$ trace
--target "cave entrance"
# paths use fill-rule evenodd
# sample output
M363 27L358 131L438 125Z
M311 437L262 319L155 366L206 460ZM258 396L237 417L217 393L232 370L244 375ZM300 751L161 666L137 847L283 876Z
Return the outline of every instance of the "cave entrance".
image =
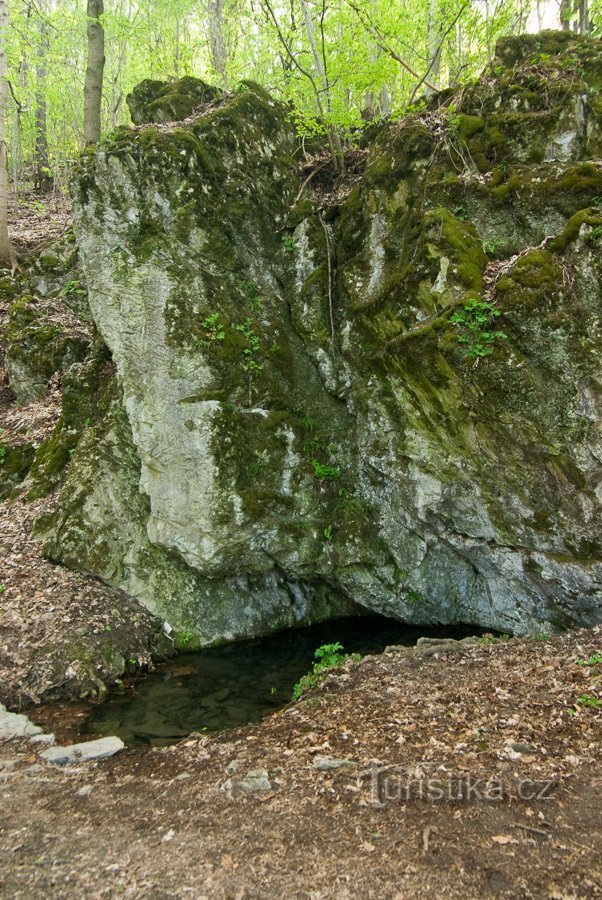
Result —
M480 631L472 627L423 627L409 626L386 617L373 615L331 621L300 629L289 630L258 639L181 655L131 687L126 693L92 709L81 729L87 736L118 735L130 746L171 744L192 733L228 729L252 723L290 703L295 685L311 667L316 649L326 644L342 643L345 653L376 654L393 644L414 645L419 637L460 638Z

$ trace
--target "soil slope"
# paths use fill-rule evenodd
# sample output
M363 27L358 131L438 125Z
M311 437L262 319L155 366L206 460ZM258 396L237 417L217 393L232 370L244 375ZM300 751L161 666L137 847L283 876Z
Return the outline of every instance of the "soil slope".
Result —
M194 736L175 748L125 753L109 761L62 770L38 767L31 746L0 746L0 893L6 897L191 897L387 897L592 897L602 895L600 791L602 768L599 751L602 713L579 702L579 697L600 697L600 666L594 662L602 644L602 628L544 641L524 639L467 648L461 653L398 651L347 665L305 700L256 726L221 736ZM235 783L257 769L265 770L272 789L246 794L238 792ZM324 771L318 757L350 760L356 765ZM424 772L444 786L443 800L429 795ZM232 797L218 789L229 778L235 784Z

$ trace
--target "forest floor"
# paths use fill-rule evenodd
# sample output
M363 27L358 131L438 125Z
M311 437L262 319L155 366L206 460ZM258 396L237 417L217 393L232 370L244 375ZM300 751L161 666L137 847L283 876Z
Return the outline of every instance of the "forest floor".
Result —
M602 897L602 711L583 704L579 698L600 696L602 627L545 640L523 639L466 647L459 653L394 651L346 664L304 700L254 726L218 735L197 735L169 748L127 751L109 760L61 769L39 764L32 744L0 744L0 895L13 898L73 897L224 898L365 898ZM249 784L264 788L244 793Z
M34 192L20 195L18 199L12 194L9 201L9 229L13 245L20 260L27 260L34 257L51 242L57 240L73 227L70 204L66 196L58 192L41 197Z

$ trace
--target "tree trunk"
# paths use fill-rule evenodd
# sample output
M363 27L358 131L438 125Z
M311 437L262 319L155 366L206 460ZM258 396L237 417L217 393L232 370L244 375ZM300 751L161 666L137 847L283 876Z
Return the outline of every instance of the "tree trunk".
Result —
M591 29L589 14L589 7L588 0L580 0L578 9L579 15L579 34L586 35L590 33Z
M0 0L0 263L9 267L14 271L16 267L16 259L8 231L8 188L9 180L7 162L7 155L5 129L5 119L8 96L7 65L6 47L9 27L8 12L8 0Z
M208 7L209 30L211 57L213 67L218 77L220 87L227 89L228 80L227 75L227 64L228 58L227 45L224 30L224 0L209 0Z
M437 90L439 87L439 80L441 57L441 30L439 22L439 7L438 0L430 0L429 6L428 25L428 41L430 64L429 80ZM427 97L435 92L431 87L427 87L426 92Z
M47 105L46 94L47 72L46 58L48 47L48 26L44 15L45 11L42 1L39 5L41 15L39 21L39 44L37 52L36 79L36 112L35 135L35 188L41 192L47 192L53 187L53 181L49 166L48 142L47 133Z
M104 13L104 0L87 0L87 10L88 22L87 27L88 49L88 57L84 90L84 141L87 146L97 143L100 139L101 129L101 112L103 81L105 58L105 38L104 31L100 18Z
M572 0L561 0L560 11L560 17L562 30L566 32L571 31L572 4Z
M307 36L309 41L317 73L322 86L322 93L325 100L326 110L330 112L331 105L330 86L323 58L318 48L315 36L312 17L307 0L301 0L301 7L305 23ZM331 123L327 123L328 137L336 167L340 171L344 169L344 155L339 133Z

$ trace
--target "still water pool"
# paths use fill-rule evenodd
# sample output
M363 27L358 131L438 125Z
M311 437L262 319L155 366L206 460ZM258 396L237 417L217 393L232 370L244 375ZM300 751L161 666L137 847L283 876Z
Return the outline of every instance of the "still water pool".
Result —
M462 637L476 632L469 628L415 628L381 617L362 617L325 623L302 629L285 631L265 638L182 655L139 682L131 689L99 706L94 707L79 730L81 734L118 735L129 745L174 743L192 732L221 730L252 723L287 704L291 699L295 684L311 667L315 649L324 644L341 642L346 653L372 654L382 652L388 644L414 645L419 637Z

